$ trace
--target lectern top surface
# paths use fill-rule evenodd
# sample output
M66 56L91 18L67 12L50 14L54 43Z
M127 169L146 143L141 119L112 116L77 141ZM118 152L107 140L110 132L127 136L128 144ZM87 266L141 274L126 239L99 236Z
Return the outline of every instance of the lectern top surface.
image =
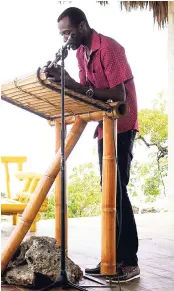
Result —
M1 86L1 93L2 99L12 104L31 112L49 120L53 120L61 116L61 89L60 85L54 83L47 79L46 80L45 74L41 74L39 80L37 72L29 76L25 77L16 78L16 79ZM65 89L65 116L72 116L81 114L94 112L100 110L108 111L110 107L109 105L105 103L88 97L68 89Z

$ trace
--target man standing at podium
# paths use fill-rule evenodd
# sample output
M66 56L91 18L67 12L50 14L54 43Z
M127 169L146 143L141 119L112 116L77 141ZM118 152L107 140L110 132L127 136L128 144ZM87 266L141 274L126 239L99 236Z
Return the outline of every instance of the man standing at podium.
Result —
M87 19L83 11L74 7L70 7L63 12L58 18L58 29L65 42L71 37L70 43L73 50L77 50L77 58L78 62L80 83L72 79L66 71L65 74L65 83L66 87L74 90L91 98L95 98L104 102L111 101L126 101L130 109L126 117L118 120L117 150L118 164L120 175L120 180L117 184L117 208L118 218L122 215L122 226L120 231L119 226L119 221L117 221L117 233L120 233L120 239L116 241L117 255L117 275L111 280L114 282L126 282L134 279L140 277L140 270L138 266L138 260L137 256L138 246L138 238L135 220L132 208L127 191L127 186L129 181L131 161L133 157L132 152L134 140L138 130L137 109L137 101L132 72L126 57L124 48L117 42L111 38L98 33L89 26ZM103 135L103 127L101 121L95 130L95 136L98 140L98 151L101 179L102 180ZM60 67L47 69L47 73L55 78L59 83L60 79ZM85 270L87 274L96 275L100 274L100 263L94 268Z

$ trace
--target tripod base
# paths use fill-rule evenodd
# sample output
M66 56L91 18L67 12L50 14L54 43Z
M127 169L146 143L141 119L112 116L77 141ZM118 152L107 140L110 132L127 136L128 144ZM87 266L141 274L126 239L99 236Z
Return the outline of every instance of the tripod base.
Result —
M57 281L50 285L44 288L39 290L40 291L47 291L54 288L61 288L66 289L73 288L77 290L86 291L87 291L86 289L73 283L70 281L68 279L66 271L62 271L58 274L58 278Z
M106 284L103 283L96 278L94 278L91 276L83 276L83 278L85 278L93 282L98 283L98 285L91 285L85 286L83 287L73 283L70 281L68 279L66 271L62 271L58 274L58 278L57 281L44 288L39 290L40 291L48 291L52 289L55 290L55 288L59 288L66 289L73 288L77 290L83 291L87 291L88 290L84 288L110 288L110 285ZM117 285L112 285L112 287L119 286Z

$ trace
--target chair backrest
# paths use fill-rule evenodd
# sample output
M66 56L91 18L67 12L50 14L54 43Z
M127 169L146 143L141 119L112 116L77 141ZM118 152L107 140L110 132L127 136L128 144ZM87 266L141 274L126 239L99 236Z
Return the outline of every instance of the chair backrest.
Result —
M35 173L29 172L17 171L15 174L16 177L20 180L25 181L24 184L24 188L23 186L22 192L27 192L32 194L35 190L42 176L43 175Z
M24 164L27 160L27 157L25 156L1 156L1 163L4 164L5 170L6 185L7 197L10 198L11 198L11 194L10 179L9 164L13 164L12 163L17 165L17 169L18 171L22 171L23 167L23 162Z
M24 181L24 185L22 191L18 193L16 193L16 200L23 203L28 203L29 199L30 201L31 196L34 192L42 176L43 175L36 173L19 171L15 173L15 175L17 178L17 179L21 181L21 180ZM41 207L39 211L44 212L42 211L47 211L48 207L48 197L46 197L43 202Z

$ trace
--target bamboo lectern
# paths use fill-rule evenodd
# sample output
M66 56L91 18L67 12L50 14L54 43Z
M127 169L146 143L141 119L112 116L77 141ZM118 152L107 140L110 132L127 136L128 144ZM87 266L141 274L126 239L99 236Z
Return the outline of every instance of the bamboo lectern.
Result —
M112 275L116 274L116 169L116 156L115 152L116 140L114 137L116 136L116 120L125 116L127 112L127 105L122 102L113 103L109 104L99 101L94 98L92 99L71 90L65 89L65 124L72 124L72 128L66 138L65 143L65 155L67 159L78 141L88 122L93 121L99 121L103 120L104 135L103 172L102 199L102 227L101 250L101 274L106 275ZM2 100L6 101L23 109L38 115L54 123L56 128L56 152L55 157L50 166L42 177L24 211L20 222L15 227L2 254L1 261L1 267L3 272L28 231L38 212L48 192L55 180L55 199L56 203L55 224L55 236L59 247L61 242L60 237L61 230L60 219L60 212L61 208L60 201L60 174L59 176L61 158L60 153L60 122L61 118L60 97L60 86L47 80L44 74L41 74L38 80L38 75L36 74L24 78L16 79L12 82L2 85ZM68 227L66 222L66 235Z

